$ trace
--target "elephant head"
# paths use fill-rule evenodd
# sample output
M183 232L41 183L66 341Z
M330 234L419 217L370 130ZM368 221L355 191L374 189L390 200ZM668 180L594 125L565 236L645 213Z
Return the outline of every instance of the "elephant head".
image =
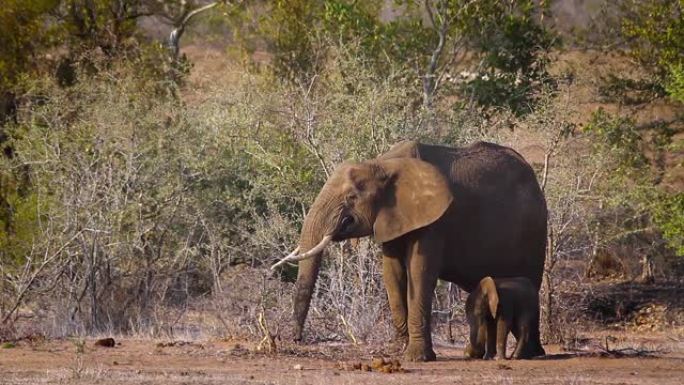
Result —
M484 277L479 284L478 290L479 298L476 298L477 305L476 306L475 312L485 319L490 317L494 318L497 316L497 312L499 301L499 297L495 282L491 277Z
M330 242L372 235L377 242L381 243L390 241L434 222L442 216L453 200L447 180L434 166L421 160L408 158L373 160L360 163L345 163L338 167L328 179L305 217L297 249L273 267L288 261L300 261L294 299L295 340L300 340L324 249Z
M465 350L465 356L471 358L482 358L485 354L485 347L487 343L494 345L491 341L487 341L487 338L496 338L493 336L489 336L487 329L492 319L496 318L499 305L499 297L495 282L492 278L488 276L482 279L475 290L468 297L466 303L466 315L470 329L470 341Z

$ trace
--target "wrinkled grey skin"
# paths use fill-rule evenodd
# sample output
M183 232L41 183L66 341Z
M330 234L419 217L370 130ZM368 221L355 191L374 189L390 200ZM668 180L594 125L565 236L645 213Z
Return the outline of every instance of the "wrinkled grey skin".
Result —
M539 338L539 300L538 291L526 277L498 278L484 277L476 289L471 292L466 302L466 316L470 329L470 340L465 350L465 356L470 358L501 359L506 359L506 346L508 333L512 332L516 339L516 347L512 355L513 359L528 359L533 357L546 355Z
M430 322L433 291L438 278L455 283L468 292L472 291L483 277L528 277L536 290L540 287L544 263L547 228L546 203L532 168L518 153L509 148L489 143L480 142L464 148L453 148L406 141L395 145L386 153L373 160L341 167L333 173L322 189L305 218L299 242L301 253L311 249L326 235L332 234L334 241L371 235L381 244L383 252L383 276L398 340L406 344L405 359L419 361L434 360L436 356L432 348ZM295 340L301 340L303 329L322 258L321 254L300 262L294 297ZM434 211L431 202L421 202L417 208L396 197L401 192L406 196L405 185L418 185L429 178L435 179L433 184L446 183L451 197L434 201L449 204L443 211ZM400 212L394 216L400 219L404 211L409 217L422 209L428 212L441 212L439 216L415 229L409 225L407 233L394 232L390 238L385 232L378 234L378 230L386 227L378 223L383 211L391 209ZM442 175L438 178L421 172L404 172L401 162L424 170L435 169ZM363 174L363 183L349 182L350 167ZM351 200L348 185L360 185ZM421 194L423 187L414 187L413 193Z

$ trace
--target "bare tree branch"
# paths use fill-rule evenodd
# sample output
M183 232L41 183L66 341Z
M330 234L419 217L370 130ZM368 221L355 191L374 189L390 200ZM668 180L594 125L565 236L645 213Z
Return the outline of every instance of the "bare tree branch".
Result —
M24 275L24 284L8 313L3 318L2 323L6 324L17 309L21 304L30 287L42 271L47 266L68 246L78 237L83 233L83 231L79 231L62 245L59 249L49 256L46 255L37 268L32 272L30 272L30 267L33 262L29 259L26 263L23 275Z
M219 5L227 3L227 0L220 0L205 5L190 11L185 10L181 11L183 15L179 21L174 25L175 27L170 33L168 41L168 46L172 53L174 59L178 58L179 54L179 43L187 25L194 17Z
M436 80L436 71L438 64L443 52L446 41L447 34L450 23L447 17L448 6L441 1L439 3L437 17L440 19L438 23L433 10L433 6L431 0L425 0L425 7L432 25L438 35L438 44L432 52L423 80L423 104L425 108L429 110L432 104L432 98L435 90Z

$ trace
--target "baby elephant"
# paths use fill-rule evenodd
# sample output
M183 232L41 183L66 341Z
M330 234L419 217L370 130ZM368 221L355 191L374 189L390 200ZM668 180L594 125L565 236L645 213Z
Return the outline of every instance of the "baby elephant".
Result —
M525 359L546 354L539 339L539 297L537 291L529 279L524 277L502 278L493 279L489 277L484 277L476 288L471 292L466 301L466 315L470 328L470 341L465 351L465 356L470 358L501 359L506 359L506 342L509 331L512 331L517 341L516 348L512 357L518 359Z

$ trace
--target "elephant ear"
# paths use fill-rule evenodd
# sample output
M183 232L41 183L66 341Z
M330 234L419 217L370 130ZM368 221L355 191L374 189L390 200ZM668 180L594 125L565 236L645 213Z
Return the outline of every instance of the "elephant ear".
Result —
M492 317L496 317L499 300L498 293L496 288L495 281L491 277L487 276L480 281L480 289L483 295L487 301L488 309Z
M381 243L392 240L412 231L426 226L438 220L445 212L453 200L448 181L437 168L426 162L411 158L380 159L377 162L389 177L383 196L379 203L379 207L374 224L374 238Z

